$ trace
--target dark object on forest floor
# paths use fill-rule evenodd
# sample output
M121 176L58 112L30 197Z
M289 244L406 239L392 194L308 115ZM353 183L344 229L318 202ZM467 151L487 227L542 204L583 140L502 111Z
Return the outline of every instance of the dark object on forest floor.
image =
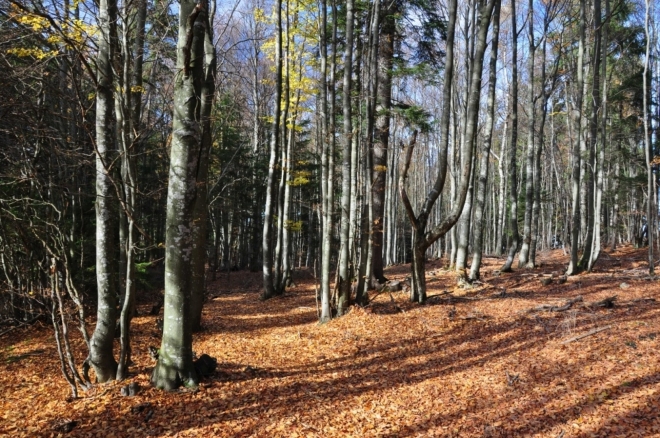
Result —
M137 382L131 382L131 383L121 388L121 395L124 396L136 396L141 388Z
M260 370L257 368L247 365L243 370L244 373L253 374L258 373Z
M164 302L160 301L155 304L152 307L149 313L150 316L155 316L159 315L160 311L161 307L162 308L163 303Z
M79 421L66 419L60 421L53 425L52 429L57 432L62 433L68 433L72 431L77 425Z
M150 357L154 360L158 360L159 354L159 349L153 346L148 346Z
M565 275L561 276L557 279L557 284L561 285L562 284L566 283L567 279L567 276Z
M553 280L552 279L551 277L546 277L548 278L542 278L540 281L543 286L547 286L551 284Z
M574 304L578 302L582 302L583 300L582 295L577 297L569 300L565 302L562 306L550 305L541 305L533 308L528 311L530 312L541 311L558 312L565 311L571 308Z
M202 354L198 359L194 361L194 365L195 369L200 377L203 378L209 377L213 374L217 367L217 360L214 358L206 354Z
M386 292L397 292L403 290L403 286L402 281L392 280L384 283L376 283L375 288L379 293Z
M144 411L146 409L151 407L151 403L149 402L145 402L134 406L131 408L131 412L134 414L140 413Z
M154 411L152 408L152 404L149 402L144 402L132 407L130 412L136 415L146 411L146 413L143 421L146 422L150 420L154 413Z
M586 306L592 307L614 308L614 301L618 300L616 295L614 296L609 297L597 302L590 303Z
M502 290L501 291L496 293L491 296L493 298L506 298L507 296L506 288L502 288Z

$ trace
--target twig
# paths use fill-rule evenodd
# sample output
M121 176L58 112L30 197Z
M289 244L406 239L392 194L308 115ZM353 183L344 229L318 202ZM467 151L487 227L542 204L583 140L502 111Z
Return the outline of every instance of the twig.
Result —
M606 325L608 326L605 326L593 329L588 332L573 337L566 340L562 342L563 345L579 340L592 335L611 328L613 326L609 325Z

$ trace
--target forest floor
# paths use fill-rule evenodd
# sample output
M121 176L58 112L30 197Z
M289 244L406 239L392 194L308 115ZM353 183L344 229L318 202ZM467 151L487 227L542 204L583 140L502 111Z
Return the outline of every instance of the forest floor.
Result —
M0 337L0 436L65 436L105 438L142 436L257 437L406 437L410 436L501 437L539 436L546 437L660 437L660 283L647 278L646 250L629 248L603 253L594 272L571 277L563 284L557 284L568 258L561 249L540 253L541 267L497 275L503 259L485 258L482 283L470 289L456 288L455 273L444 270L442 260L427 263L429 302L423 306L409 303L407 293L380 293L366 309L352 308L349 314L323 325L318 325L314 281L309 271L295 271L296 286L282 296L262 303L258 298L261 290L261 274L244 272L223 273L209 286L212 297L204 308L204 331L195 337L194 350L218 358L218 371L195 391L165 392L149 387L149 374L154 364L148 353L148 345L159 346L160 338L154 316L138 316L134 321L134 366L129 380L139 383L142 391L135 397L120 396L120 382L99 385L75 401L67 400L71 392L60 371L52 331L47 324L17 329ZM408 264L387 269L390 279L402 279L410 273ZM64 434L57 431L63 421L76 421L73 431ZM601 307L594 303L616 295L612 307ZM78 338L79 362L85 358ZM148 314L149 303L138 310ZM541 284L555 273L551 284Z

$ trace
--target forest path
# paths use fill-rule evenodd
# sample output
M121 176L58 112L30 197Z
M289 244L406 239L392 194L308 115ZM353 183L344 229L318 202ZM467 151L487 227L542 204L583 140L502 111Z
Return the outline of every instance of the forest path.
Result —
M579 437L660 436L660 355L660 283L645 278L645 250L624 248L612 253L604 253L595 273L579 275L557 284L567 257L559 250L540 253L541 267L497 276L502 259L485 258L482 283L469 290L456 288L454 274L443 269L441 261L428 262L429 302L425 307L409 303L405 293L381 293L367 309L354 309L346 316L318 326L313 277L306 271L295 272L296 286L280 297L264 302L258 301L262 281L259 273L237 272L219 274L209 288L211 297L203 310L204 331L195 337L194 350L218 358L218 371L196 391L166 393L147 386L152 364L147 347L160 344L154 315L135 318L134 365L131 379L143 387L137 397L120 397L121 382L100 385L78 400L66 402L69 390L61 375L49 326L21 328L0 338L0 436L58 436L53 427L65 420L76 420L76 427L65 436L121 437L128 436L308 437L507 436ZM408 265L391 267L386 274L393 279L403 279L409 273ZM566 311L529 311L542 305L560 307L571 300L575 303ZM588 305L616 295L617 299L611 308ZM565 343L594 329L602 331ZM554 273L555 277L548 286L540 282ZM139 307L145 315L149 304Z

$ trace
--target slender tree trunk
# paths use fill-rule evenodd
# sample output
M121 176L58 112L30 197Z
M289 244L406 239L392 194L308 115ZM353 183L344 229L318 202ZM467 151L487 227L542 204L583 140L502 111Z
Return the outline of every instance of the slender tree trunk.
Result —
M602 201L604 182L606 131L607 119L608 115L607 108L607 94L608 90L607 71L607 54L609 18L610 13L609 0L605 0L605 16L608 17L607 21L600 31L600 50L597 56L601 57L601 85L602 87L600 105L600 115L595 112L594 118L599 117L593 122L597 122L600 118L600 142L597 142L598 148L598 158L595 194L593 238L593 242L587 267L587 271L592 271L594 266L598 259L601 251L602 209ZM600 27L600 0L595 0L594 5L594 17Z
M321 87L322 148L321 164L322 172L321 181L322 203L322 234L321 265L321 310L320 323L328 322L332 317L330 298L330 266L332 239L333 182L334 164L334 122L330 124L330 120L334 120L334 92L328 92L327 75L327 61L328 57L327 48L327 1L323 0L321 10L322 18L321 41ZM333 51L332 49L331 76L330 85L334 91L334 73L335 69L334 62L335 57L334 50L336 38L336 24L333 24L332 41ZM333 3L333 13L335 8Z
M372 271L372 283L383 283L388 280L384 277L383 248L383 232L386 185L386 176L388 168L388 152L390 132L390 115L392 100L392 73L394 54L394 43L396 36L396 16L398 12L399 1L387 2L377 18L381 23L380 32L374 37L378 45L376 66L377 74L374 79L377 85L377 100L375 112L377 119L375 129L376 140L373 145L373 182L372 191L374 220L372 224L373 242Z
M275 175L277 158L279 149L280 136L282 89L282 0L277 0L275 7L276 9L276 20L277 26L275 48L275 61L276 65L275 80L274 112L270 144L270 152L264 212L263 234L262 239L264 291L261 296L262 300L269 299L275 295L275 285L273 275L273 253L272 249L273 209L273 203L276 179Z
M467 258L471 225L473 192L473 181L471 181L468 191L468 194L459 220L456 227L457 239L456 258L455 269L457 273L458 281L462 283L466 278L465 270ZM470 72L473 67L474 47L476 27L474 23L476 12L476 5L469 5L469 11L465 14L464 33L464 38L466 42L468 56L464 56L466 77L470 78ZM468 145L466 142L466 136L468 103L470 90L469 81L464 90L464 100L463 113L459 119L461 136L461 159L466 156L465 149L466 147L474 148L474 145ZM473 159L472 170L475 164Z
M216 68L217 64L215 47L213 43L213 24L215 13L215 0L211 0L211 8L204 38L204 79L201 91L201 107L200 111L201 117L202 139L197 178L198 182L196 202L194 208L194 214L196 226L193 230L194 245L193 250L193 276L191 310L191 326L194 333L201 330L202 309L206 293L206 275L208 224L208 172L210 152L212 145L212 111L215 94Z
M500 156L498 160L498 171L500 184L498 191L498 204L497 223L495 245L495 254L497 257L501 257L504 249L504 234L506 214L505 210L506 204L506 189L508 181L507 177L508 173L506 173L504 167L506 163L507 139L508 120L505 120L502 132L502 137L500 151Z
M528 130L527 147L525 163L525 207L523 227L523 234L522 245L519 256L519 268L527 267L532 237L532 214L534 194L535 130L536 119L535 118L535 58L536 48L534 34L534 0L530 0L529 3L527 20L529 32L529 52L528 56L529 82L529 89L527 113L528 121Z
M113 95L114 85L112 68L116 51L116 31L117 5L115 0L99 0L99 21L100 35L98 43L97 66L96 119L96 268L98 301L97 310L97 324L92 337L88 362L94 369L98 382L106 382L116 377L117 363L113 355L113 343L115 330L118 287L117 281L118 271L116 255L116 243L118 239L117 226L117 202L111 178L113 161L115 152L113 122Z
M589 136L588 153L589 159L585 173L586 197L587 199L585 215L587 216L587 226L584 250L579 265L579 269L588 269L590 264L594 240L595 221L596 216L600 216L600 211L595 211L595 198L594 194L595 188L596 158L596 151L598 140L598 132L600 109L600 85L601 37L601 5L600 0L594 0L593 7L593 27L594 43L592 51L592 61L591 65L592 77L590 102L591 104L591 113L589 119Z
M644 138L647 172L647 189L648 193L647 210L647 231L649 246L648 253L649 275L654 277L654 256L653 245L654 227L657 215L657 211L654 208L654 194L655 190L653 170L653 153L650 136L649 115L649 105L648 101L649 91L648 76L650 51L651 43L651 35L649 30L650 10L650 0L645 0L645 26L646 46L643 76L643 106L644 128Z
M343 151L342 174L341 219L339 264L339 292L337 304L337 310L339 317L347 312L350 300L351 278L351 270L349 252L350 208L351 195L350 191L352 139L353 135L351 99L352 87L353 36L354 18L353 12L354 0L347 0L346 7L346 45L344 57L343 102Z
M489 79L487 95L487 100L486 121L484 129L484 139L482 145L482 151L479 168L480 172L477 181L477 191L474 216L473 257L470 270L469 278L473 281L479 279L479 273L483 250L484 219L484 210L486 201L488 180L490 151L492 144L492 140L495 103L495 94L497 78L497 63L499 39L500 9L500 2L496 2L493 15L493 27L489 68Z
M506 260L504 265L501 269L502 272L509 272L519 245L518 216L518 209L517 205L518 201L517 160L518 122L518 89L517 44L516 5L516 0L511 0L511 7L512 39L512 76L510 109L511 131L511 136L509 142L509 176L510 210L509 216L510 242Z
M572 111L575 129L572 150L572 179L571 183L572 193L572 225L571 248L571 257L566 273L568 275L573 275L579 272L578 259L578 248L581 222L580 207L580 179L581 161L580 146L582 135L583 92L584 74L584 56L585 34L586 19L585 12L585 0L580 0L579 39L578 48L577 71L574 106Z
M374 144L374 125L376 102L376 93L378 86L378 74L377 59L379 44L380 0L374 0L371 12L366 64L367 73L366 78L366 141L363 148L365 158L363 164L364 182L363 186L364 194L364 203L361 215L360 260L356 293L356 303L365 306L368 302L369 297L367 292L371 285L374 255L375 251L373 226L374 222L373 166ZM383 211L380 224L381 243L377 250L381 256L381 265L383 261L383 223L385 219L385 211ZM388 187L384 185L383 190L384 206L388 205ZM389 171L386 167L383 172L382 178L386 179ZM388 215L388 226L391 230L391 215ZM391 243L388 236L387 244ZM384 163L388 164L387 157Z

